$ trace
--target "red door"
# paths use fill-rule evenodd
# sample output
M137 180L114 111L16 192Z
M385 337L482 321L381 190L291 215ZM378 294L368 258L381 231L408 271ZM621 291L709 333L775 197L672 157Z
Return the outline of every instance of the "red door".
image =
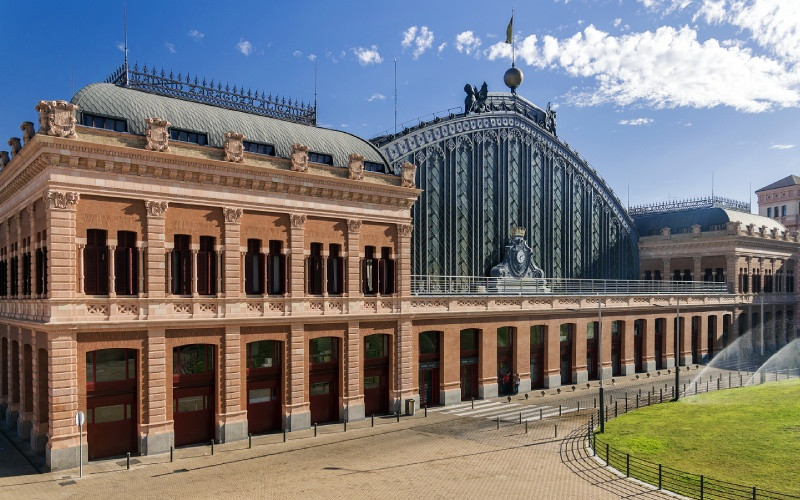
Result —
M643 366L642 337L643 339L641 324L637 320L634 324L634 358L635 372L643 372Z
M572 377L572 363L571 359L572 353L572 343L569 341L561 341L560 346L560 368L561 384L564 385L571 383Z
M462 401L478 397L478 367L477 358L475 361L468 364L464 364L464 360L462 360L460 381L461 383L461 393Z
M311 373L309 390L311 419L312 424L319 423L324 423L339 420L338 409L338 397L337 372Z
M104 349L86 353L87 436L89 460L122 455L128 452L135 453L137 449L136 429L137 425L137 387L136 350L128 349Z
M622 372L621 354L622 348L622 344L621 340L622 336L617 328L612 328L612 376L620 376Z
M214 389L215 383L214 358L214 349L213 345L193 344L173 348L173 412L175 445L180 446L198 443L206 443L214 438L214 425L215 403Z
M543 387L544 373L544 360L542 343L537 346L532 346L530 356L530 366L531 388L539 388Z
M419 378L420 396L420 407L426 407L435 406L440 404L440 399L439 372L438 361L429 365L420 364Z
M365 369L364 380L365 415L381 414L385 414L389 412L389 392L388 387L389 373L388 366L380 366Z
M598 340L596 336L590 339L587 339L586 354L587 370L589 379L598 379Z
M261 434L281 429L281 386L279 377L274 377L261 380L255 379L248 379L247 385L248 403L247 407L248 417L248 431L252 434Z
M656 369L660 370L664 369L663 356L663 332L655 332L655 346L654 350L656 362Z

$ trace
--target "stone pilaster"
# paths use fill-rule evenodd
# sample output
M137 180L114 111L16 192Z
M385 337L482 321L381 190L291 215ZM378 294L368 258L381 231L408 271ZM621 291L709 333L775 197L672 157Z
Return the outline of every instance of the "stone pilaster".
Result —
M451 405L459 403L461 399L460 374L460 332L457 326L448 326L443 329L441 343L442 345L440 363L442 374L442 382L440 390L440 402L445 405Z
M398 323L393 345L394 347L394 356L395 384L394 391L396 395L396 399L403 406L406 399L414 399L416 407L421 403L417 386L418 382L413 366L413 358L414 354L413 343L412 322L408 319L401 319Z
M362 341L360 337L360 330L358 321L349 321L344 344L344 350L345 388L343 413L342 417L350 421L362 420L365 416L364 397L361 390L362 374L360 364L362 348Z
M671 272L671 263L669 258L665 258L663 259L662 260L663 272L662 276L662 280L667 281L671 280L672 279Z
M306 348L304 329L302 324L292 324L286 354L286 412L284 418L284 429L291 431L306 429L310 427L310 406L305 397L307 383Z
M288 295L293 299L302 299L305 295L304 291L305 271L304 238L306 215L291 214L290 217L289 258L289 286ZM295 300L292 300L291 307L293 312L298 312L302 311L302 304Z
M655 325L650 321L646 320L641 323L642 347L642 368L646 373L656 369L655 348Z
M479 341L480 342L479 357L478 394L480 398L492 398L498 396L497 357L497 331L491 327L490 329L481 329Z
M396 253L396 279L397 291L401 297L409 297L411 294L411 273L412 269L411 262L411 237L413 230L412 224L397 224L397 239L395 251Z
M20 344L19 327L8 326L9 337L8 344L8 381L9 385L8 390L8 406L6 410L6 417L5 421L8 428L12 430L16 429L17 421L21 412L20 397Z
M76 293L76 278L77 274L76 265L77 260L75 240L76 236L76 214L79 195L73 192L46 191L43 195L47 212L46 219L48 256L48 291L47 298L72 298Z
M243 213L243 209L233 208L224 208L224 239L223 243L224 257L223 265L224 287L224 296L227 298L236 298L242 295L240 291L244 281L242 274L240 251L241 242L240 237L241 217Z
M33 367L32 356L31 335L29 331L22 331L20 337L21 341L20 346L20 365L21 369L20 380L20 412L17 424L17 435L24 441L30 439L30 433L33 423Z
M48 387L50 404L49 411L49 440L46 446L46 462L52 471L67 469L77 467L78 458L79 434L74 422L78 406L77 335L73 332L64 332L60 333L50 333L48 337ZM86 427L84 424L81 454L85 462L88 456L88 449L86 439Z
M709 324L708 326L709 316L704 314L699 316L698 327L698 338L699 342L698 351L698 359L695 361L700 364L704 364L708 363L708 340Z
M612 326L613 320L603 318L600 327L598 345L599 350L598 355L598 378L607 379L611 379L613 370L612 365Z
M217 439L221 442L227 442L245 439L248 435L248 425L246 408L242 408L241 388L242 380L242 361L240 327L236 325L230 325L225 327L222 350L221 385L220 390L221 394L221 407L218 414L217 429Z
M731 292L735 294L741 293L740 283L738 277L738 268L737 264L738 260L737 256L733 255L728 255L726 258L726 281Z
M147 333L147 337L142 355L142 390L143 396L142 421L139 427L140 445L141 454L149 455L167 452L174 443L173 421L167 419L168 414L166 405L168 385L171 385L171 374L167 375L166 366L166 342L164 329L150 329Z
M47 370L46 338L44 334L34 332L32 336L32 349L33 353L32 362L33 416L33 424L30 437L30 445L32 450L36 453L44 452L49 427L48 422L48 396L47 391L48 387Z
M523 393L531 390L531 384L530 361L531 356L530 351L530 325L527 323L518 323L515 328L515 334L513 342L513 346L515 363L515 371L520 378L519 392Z
M556 320L547 322L544 343L544 388L555 388L560 386L562 382L560 372L560 322Z
M588 381L587 358L587 327L590 320L582 318L575 321L575 329L573 333L572 364L572 381L562 381L562 385L577 384L584 384Z
M347 220L348 227L347 240L347 264L346 275L347 279L346 292L349 298L350 310L356 309L356 298L361 297L361 281L360 277L361 271L360 232L362 222L359 220Z
M623 323L621 343L622 348L620 353L621 375L628 376L635 374L634 344L635 324L635 320L631 319L625 319ZM648 322L653 321L653 319L649 319Z
M674 369L676 363L675 354L675 315L667 315L664 319L664 331L663 335L664 339L664 351L665 367L668 369Z

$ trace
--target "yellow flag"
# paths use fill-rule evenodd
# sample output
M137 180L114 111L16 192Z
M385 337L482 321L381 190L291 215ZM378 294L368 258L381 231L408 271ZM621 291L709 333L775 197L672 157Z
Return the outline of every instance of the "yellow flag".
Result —
M507 34L505 43L510 44L512 44L513 21L513 14L507 28L506 33Z

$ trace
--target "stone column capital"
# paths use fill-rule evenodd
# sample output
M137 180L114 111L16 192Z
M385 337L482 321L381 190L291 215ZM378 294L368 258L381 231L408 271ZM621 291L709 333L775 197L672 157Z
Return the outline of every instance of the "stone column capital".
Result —
M397 224L397 231L399 236L404 237L410 237L413 231L413 225L411 224Z
M75 210L77 203L79 200L79 193L73 192L65 192L48 190L43 193L43 198L46 204L48 210L60 209L61 210Z
M360 230L362 225L362 221L360 220L353 219L349 219L347 220L348 228L348 233L360 233Z
M168 201L157 201L149 200L145 202L147 214L148 217L164 217L168 206Z
M223 209L225 218L225 222L229 224L239 224L244 211L240 208L227 208L227 207Z
M303 229L307 218L306 214L291 214L290 217L291 229Z

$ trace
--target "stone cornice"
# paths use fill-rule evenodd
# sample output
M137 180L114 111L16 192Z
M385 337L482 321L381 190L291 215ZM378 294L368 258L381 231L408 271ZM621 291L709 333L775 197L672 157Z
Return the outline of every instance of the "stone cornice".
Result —
M132 144L105 144L101 141L91 141L86 139L110 137L108 132L85 129L77 141L38 135L18 154L0 175L0 199L8 199L48 164L116 175L126 175L169 181L181 181L193 184L213 185L221 187L327 199L405 208L411 208L422 190L401 187L399 177L376 174L367 175L361 182L348 179L348 170L343 168L312 165L308 172L300 173L290 170L291 160L278 158L256 159L248 155L247 162L234 164L221 158L182 156L183 146L174 145L172 153L159 153L134 148L134 142L144 142L139 136L122 137ZM32 158L38 168L32 170L28 164Z

